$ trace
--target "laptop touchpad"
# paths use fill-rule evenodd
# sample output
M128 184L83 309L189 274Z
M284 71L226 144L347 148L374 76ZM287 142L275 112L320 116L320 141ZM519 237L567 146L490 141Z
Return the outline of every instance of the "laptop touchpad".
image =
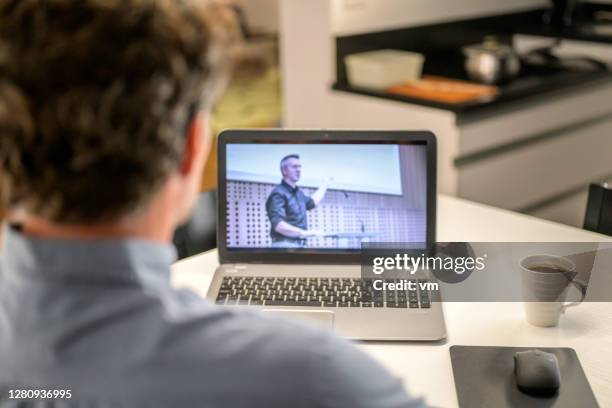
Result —
M334 325L334 314L332 311L322 310L311 311L303 310L292 310L270 309L264 309L263 311L267 313L273 313L279 317L293 319L298 319L320 325L331 329Z

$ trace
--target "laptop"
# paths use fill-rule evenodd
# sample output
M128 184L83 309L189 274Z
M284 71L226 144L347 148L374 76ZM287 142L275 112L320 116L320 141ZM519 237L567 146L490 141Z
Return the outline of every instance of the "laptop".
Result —
M220 265L216 271L207 295L211 301L223 307L242 307L294 318L306 319L332 328L347 338L363 340L389 340L435 341L447 337L439 290L396 291L372 290L372 280L362 275L363 248L386 242L410 243L427 252L435 243L436 193L436 141L433 133L421 131L258 130L226 130L218 136L218 249ZM410 278L417 281L434 279L426 270L419 270Z

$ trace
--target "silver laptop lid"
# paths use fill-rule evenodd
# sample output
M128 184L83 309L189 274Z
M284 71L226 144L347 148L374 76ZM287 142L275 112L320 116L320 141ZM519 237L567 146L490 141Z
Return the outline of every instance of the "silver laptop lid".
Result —
M436 142L433 133L421 131L254 130L226 130L218 136L218 246L220 263L359 263L361 246L365 243L388 242L416 243L424 249L431 247L435 241L436 195Z

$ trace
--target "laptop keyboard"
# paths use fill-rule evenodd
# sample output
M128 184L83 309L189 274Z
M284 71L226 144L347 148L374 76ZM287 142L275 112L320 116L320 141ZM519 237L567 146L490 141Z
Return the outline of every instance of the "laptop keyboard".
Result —
M425 288L413 291L377 291L372 288L372 279L348 278L311 278L264 277L226 276L223 280L215 302L220 305L284 306L335 307L387 308L427 309L431 307L430 293ZM412 279L418 283L428 281L423 279ZM391 279L385 282L397 282Z

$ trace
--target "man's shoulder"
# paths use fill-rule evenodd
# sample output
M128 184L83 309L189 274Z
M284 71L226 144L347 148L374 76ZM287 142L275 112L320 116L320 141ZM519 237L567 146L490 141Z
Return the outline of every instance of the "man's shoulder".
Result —
M423 401L411 399L406 393L400 380L393 376L381 366L347 341L338 337L328 330L296 321L282 319L269 314L215 307L201 325L206 328L194 337L202 354L191 359L190 377L198 378L197 389L205 395L213 396L220 392L218 397L234 406L243 406L243 395L251 398L245 406L297 406L296 401L310 401L320 406L378 407L393 406L420 407ZM240 390L239 395L228 396L228 390ZM202 383L215 384L212 388L202 389ZM249 380L237 383L237 378ZM225 393L219 391L226 387Z
M269 313L246 310L242 308L220 307L203 302L186 309L184 314L191 316L187 319L181 317L177 319L169 319L168 330L183 333L182 342L187 335L198 342L204 341L209 345L206 350L214 354L214 350L226 356L233 355L223 352L225 348L231 348L232 352L260 354L267 351L280 355L284 351L292 354L297 348L305 352L309 349L314 349L314 344L331 336L331 332L296 321L280 318L274 313ZM238 349L227 343L228 339L238 341L242 347Z
M286 188L283 184L277 184L270 192L268 198L268 200L279 197L282 198L286 196L288 192Z
M245 308L216 306L202 300L183 306L178 310L167 312L166 327L168 341L164 342L168 353L181 353L190 349L199 350L202 358L207 359L211 356L220 355L239 361L246 358L261 364L274 363L274 359L292 354L297 350L302 350L304 355L314 342L321 341L332 335L326 331L297 321L275 317L276 313L265 313L247 310ZM202 343L207 345L205 349L200 348ZM261 358L267 354L269 358Z
M164 345L152 355L152 365L157 366L162 362L166 369L158 375L172 381L182 381L183 386L200 390L206 387L206 394L213 395L224 390L218 397L225 399L230 388L238 386L245 395L257 395L263 399L276 394L279 389L285 392L309 388L321 359L321 346L327 349L333 335L327 331L301 323L244 310L225 308L210 305L192 307L181 317L174 318L170 314L164 336L158 344ZM236 384L236 378L249 378L248 383Z
M305 193L303 189L302 190L301 188L297 190L297 194L301 197L305 199L310 199L311 197Z
M279 184L278 184L272 189L270 194L284 194L287 192L287 188L281 183Z

